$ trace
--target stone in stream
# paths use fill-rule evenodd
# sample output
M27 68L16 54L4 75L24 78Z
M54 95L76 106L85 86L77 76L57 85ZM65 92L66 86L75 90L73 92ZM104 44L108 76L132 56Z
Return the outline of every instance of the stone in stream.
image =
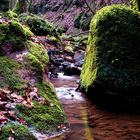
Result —
M69 67L68 65L64 71L64 74L67 75L80 75L81 71L81 68L74 65L70 65Z
M82 88L89 93L94 96L96 92L99 97L99 91L102 95L99 100L106 98L110 99L113 104L113 100L109 95L119 96L119 99L115 98L116 103L119 104L120 102L128 104L132 107L136 103L140 107L140 99L135 97L139 96L140 97L139 93L140 89L140 34L140 17L139 13L126 6L122 5L114 5L105 7L99 11L97 13L93 18L91 22L90 28L90 32L88 42L85 59L80 78L80 83Z
M74 62L76 66L80 66L81 67L83 65L84 61L85 52L80 50L78 51L76 51L73 58Z

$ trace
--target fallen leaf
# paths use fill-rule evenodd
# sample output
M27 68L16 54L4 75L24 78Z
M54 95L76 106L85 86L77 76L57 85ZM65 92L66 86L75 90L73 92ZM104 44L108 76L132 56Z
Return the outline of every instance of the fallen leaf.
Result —
M17 119L19 123L23 125L27 125L26 121L22 118L19 118Z
M29 93L29 97L32 101L35 97L38 101L39 98L38 93L33 91Z
M14 140L14 138L15 137L11 136L7 139L10 140Z
M9 115L8 114L9 119L13 120L17 119L15 117L15 115L14 111L8 111Z
M31 109L33 107L33 103L32 102L28 102L24 100L22 103L24 106Z
M48 103L45 98L41 97L39 99L39 103L42 104L47 104Z

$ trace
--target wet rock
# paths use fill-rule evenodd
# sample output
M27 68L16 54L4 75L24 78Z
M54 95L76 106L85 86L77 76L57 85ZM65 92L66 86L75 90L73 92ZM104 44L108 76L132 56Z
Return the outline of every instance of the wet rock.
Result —
M52 62L55 67L59 67L61 64L61 62L56 60L58 59L56 58L52 60Z
M85 52L80 50L81 51L76 51L74 55L73 59L75 63L75 65L81 67L83 65L84 61Z
M59 72L60 71L63 71L64 69L64 67L62 65L58 67Z
M64 70L64 74L67 75L80 75L81 71L81 68L74 65L71 65L65 68L67 69Z
M49 49L48 52L49 57L51 57L55 55L56 55L56 50L54 49Z
M56 61L59 62L64 62L64 59L62 58L57 58Z
M71 63L66 61L60 64L64 67L64 69L69 66L71 65Z

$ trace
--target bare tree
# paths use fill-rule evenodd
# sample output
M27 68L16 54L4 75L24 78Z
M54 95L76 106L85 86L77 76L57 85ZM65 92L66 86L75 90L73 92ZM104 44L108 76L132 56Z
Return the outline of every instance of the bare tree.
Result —
M84 0L84 1L88 8L92 13L94 16L95 13L88 2L86 1L88 0Z

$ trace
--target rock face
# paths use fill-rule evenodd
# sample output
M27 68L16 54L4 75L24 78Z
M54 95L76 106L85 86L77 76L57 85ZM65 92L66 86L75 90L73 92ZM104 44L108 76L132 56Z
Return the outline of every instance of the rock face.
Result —
M109 6L105 7L98 12L93 18L91 22L90 28L90 32L87 49L86 50L86 54L84 64L82 70L81 77L81 87L87 89L87 90L91 87L96 87L96 85L100 85L100 88L103 88L103 91L110 94L123 93L129 94L136 95L140 89L140 58L139 60L140 54L140 39L139 41L140 35L140 14L133 10L128 7L119 5Z

